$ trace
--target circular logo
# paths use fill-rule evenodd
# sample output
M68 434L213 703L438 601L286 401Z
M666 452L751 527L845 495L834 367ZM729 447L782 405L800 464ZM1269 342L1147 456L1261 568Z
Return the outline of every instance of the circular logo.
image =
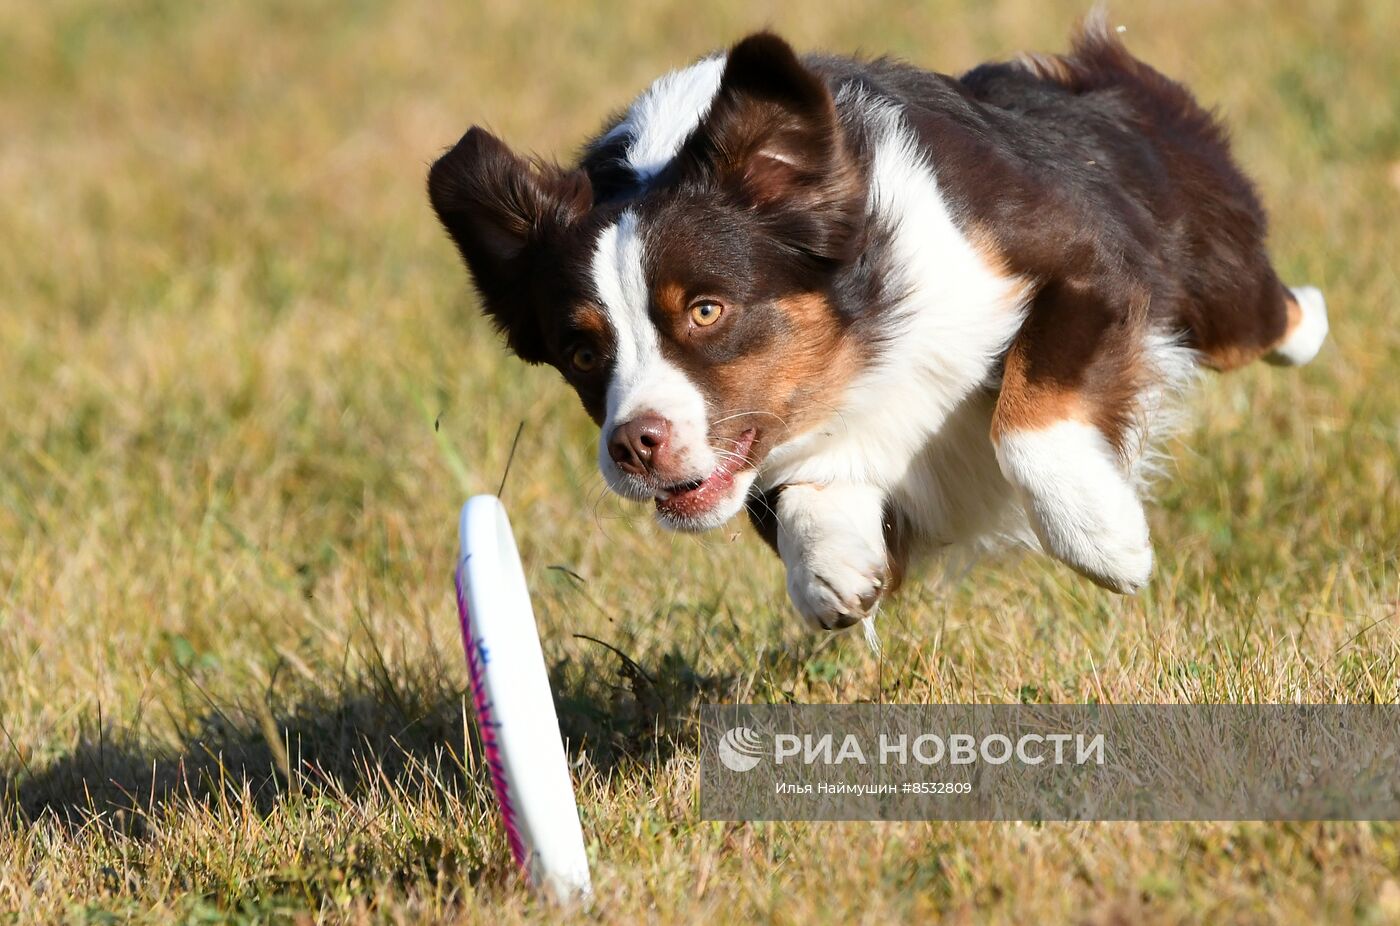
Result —
M742 772L752 769L759 763L762 755L762 742L760 736L748 727L741 726L730 729L719 740L717 750L721 763L731 771Z

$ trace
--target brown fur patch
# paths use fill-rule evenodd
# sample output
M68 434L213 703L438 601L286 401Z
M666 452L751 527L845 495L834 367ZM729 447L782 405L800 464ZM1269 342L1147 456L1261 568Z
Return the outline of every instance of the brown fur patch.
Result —
M1146 297L1125 291L1112 301L1101 296L1095 288L1067 283L1047 286L1038 294L1004 361L1003 380L991 431L994 442L1012 431L1041 429L1061 420L1079 420L1096 426L1120 455L1128 454L1132 430L1139 425L1140 397L1152 384L1152 372L1144 351L1148 319Z
M1251 326L1236 326L1208 332L1214 337L1205 341L1203 330L1194 332L1195 346L1200 353L1203 365L1219 372L1228 372L1252 363L1288 339L1302 320L1302 311L1290 291L1276 284L1270 293L1260 300L1261 308L1249 316L1256 323Z
M1132 111L1131 128L1154 152L1149 160L1097 133L1090 121L1079 125L1073 134L1080 143L1036 150L1031 136L1019 142L1028 157L1051 162L1058 154L1078 160L1079 185L1062 178L1060 187L1025 182L1016 172L1000 173L996 162L974 147L960 153L940 132L936 159L951 191L966 187L970 203L998 203L983 222L994 232L1015 271L1038 280L1071 282L1098 288L1100 301L1123 306L1129 287L1146 293L1154 327L1183 334L1183 345L1198 351L1203 365L1229 371L1257 359L1277 344L1285 329L1283 290L1264 250L1265 216L1253 187L1232 160L1224 126L1182 86L1131 55L1101 10L1088 16L1066 55L1028 55L1009 65L985 65L964 75L961 82L981 101L1016 110L1031 104L1070 124L1080 108L1092 110L1109 100ZM1123 221L1118 200L1099 196L1109 189L1156 218L1154 228ZM1015 217L1003 204L1019 199L1028 206ZM1127 368L1133 364L1104 359L1094 366Z

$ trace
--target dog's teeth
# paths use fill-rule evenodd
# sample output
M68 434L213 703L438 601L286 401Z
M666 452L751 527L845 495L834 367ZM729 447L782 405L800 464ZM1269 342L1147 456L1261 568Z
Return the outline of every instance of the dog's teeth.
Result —
M663 502L668 501L672 496L671 492L663 490L659 490L656 494L657 499Z

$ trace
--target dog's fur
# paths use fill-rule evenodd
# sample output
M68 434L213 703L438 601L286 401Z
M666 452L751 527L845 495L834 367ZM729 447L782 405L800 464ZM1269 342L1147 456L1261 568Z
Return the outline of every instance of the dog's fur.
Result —
M1153 559L1139 493L1145 456L1177 390L1198 366L1227 371L1261 357L1292 365L1312 359L1326 334L1326 309L1316 289L1286 290L1265 255L1265 215L1250 184L1231 159L1224 130L1183 88L1134 58L1099 18L1080 30L1070 54L983 65L956 79L895 61L797 55L776 35L759 34L658 80L591 143L575 169L525 160L477 127L431 167L430 200L472 272L485 309L520 358L557 367L601 426L600 467L609 486L628 499L654 499L662 524L687 531L716 527L744 509L784 561L793 604L814 627L841 628L868 614L919 552L1020 541L1039 547L1105 587L1131 593L1147 582Z

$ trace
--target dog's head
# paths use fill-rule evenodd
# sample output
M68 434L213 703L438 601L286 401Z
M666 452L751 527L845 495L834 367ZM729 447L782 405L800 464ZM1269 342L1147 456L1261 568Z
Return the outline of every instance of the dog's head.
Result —
M776 37L761 33L732 48L709 109L662 171L628 193L597 202L587 173L524 160L483 129L473 128L430 169L429 190L434 208L461 251L488 313L520 358L557 367L601 427L599 466L610 488L630 499L654 498L660 521L673 528L698 531L719 525L739 511L768 451L820 422L855 361L834 288L835 276L860 247L866 183L843 136L829 89Z

